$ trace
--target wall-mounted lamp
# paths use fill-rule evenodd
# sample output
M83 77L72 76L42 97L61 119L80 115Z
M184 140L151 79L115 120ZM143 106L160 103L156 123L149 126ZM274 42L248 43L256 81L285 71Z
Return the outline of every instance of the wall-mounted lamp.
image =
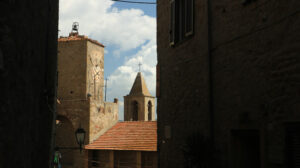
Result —
M75 134L76 140L79 146L80 152L80 154L82 150L82 146L84 143L85 137L85 133L86 133L84 129L80 127L76 130Z

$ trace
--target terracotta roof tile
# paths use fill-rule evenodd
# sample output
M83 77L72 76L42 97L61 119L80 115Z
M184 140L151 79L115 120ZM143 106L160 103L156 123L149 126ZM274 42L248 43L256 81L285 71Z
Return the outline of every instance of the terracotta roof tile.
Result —
M106 47L104 45L97 41L89 38L87 36L81 35L71 35L67 37L62 37L62 36L59 38L58 39L59 42L72 41L87 40L93 43L102 47Z
M85 146L85 149L89 149L114 150L124 150L147 151L157 151L157 121L127 121L125 122L119 122L92 143Z

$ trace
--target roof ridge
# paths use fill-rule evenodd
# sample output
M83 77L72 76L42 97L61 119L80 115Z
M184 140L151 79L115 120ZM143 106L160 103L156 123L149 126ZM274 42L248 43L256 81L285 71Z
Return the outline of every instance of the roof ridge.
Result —
M124 122L119 122L117 123L94 141L84 147L87 149L92 149L115 150L130 150L153 151L157 151L157 121L126 121ZM148 122L150 124L144 124Z
M83 35L76 35L72 36L60 36L58 39L59 42L70 41L75 41L79 40L77 41L82 40L87 40L93 43L102 47L106 47L104 45L96 40L92 39L87 36Z
M149 91L147 87L146 83L141 72L138 72L132 87L130 92L129 95L137 95L148 96L152 96Z

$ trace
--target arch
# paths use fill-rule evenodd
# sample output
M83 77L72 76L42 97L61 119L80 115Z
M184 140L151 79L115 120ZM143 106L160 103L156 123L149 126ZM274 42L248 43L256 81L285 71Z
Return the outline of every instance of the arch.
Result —
M56 119L56 129L55 146L58 147L60 152L62 153L61 164L62 162L62 167L66 167L73 166L74 161L74 157L75 157L73 152L68 152L67 150L69 149L61 149L59 148L67 147L74 147L78 146L76 142L75 133L75 131L72 123L68 118L64 116L58 115Z
M139 106L137 101L133 101L132 104L132 120L134 121L138 121L138 108Z
M152 102L150 101L148 101L148 121L152 121Z

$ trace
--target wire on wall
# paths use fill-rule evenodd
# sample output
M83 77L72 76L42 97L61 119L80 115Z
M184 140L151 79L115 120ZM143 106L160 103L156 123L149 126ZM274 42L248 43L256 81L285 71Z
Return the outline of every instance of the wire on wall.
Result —
M134 1L120 0L111 0L117 2L130 3L143 4L148 4L148 5L152 4L152 5L157 3L155 2L148 2Z

